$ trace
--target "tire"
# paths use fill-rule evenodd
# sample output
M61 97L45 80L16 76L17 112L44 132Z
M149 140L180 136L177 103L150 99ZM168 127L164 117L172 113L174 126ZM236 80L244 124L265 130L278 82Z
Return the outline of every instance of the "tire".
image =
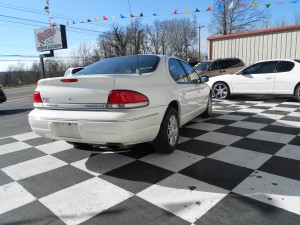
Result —
M212 96L210 93L209 95L206 109L201 115L201 117L206 118L211 117L212 113Z
M299 84L295 91L295 95L296 99L300 102L300 86Z
M153 143L155 148L158 153L167 154L168 154L172 153L175 149L178 143L179 137L179 125L178 112L173 107L169 107L166 112L163 119L159 132Z
M230 90L227 84L223 82L218 82L214 84L212 88L213 94L214 97L218 99L228 99L230 95Z

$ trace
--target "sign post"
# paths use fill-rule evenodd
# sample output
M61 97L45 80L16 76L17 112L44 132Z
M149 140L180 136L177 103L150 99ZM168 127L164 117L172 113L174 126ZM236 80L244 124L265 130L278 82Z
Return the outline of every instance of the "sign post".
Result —
M36 46L37 51L40 52L49 50L51 52L48 54L40 54L41 76L41 78L46 78L45 74L44 63L43 59L47 57L53 57L54 55L54 50L62 49L66 49L67 47L66 30L65 25L55 25L53 26L36 29L34 31Z

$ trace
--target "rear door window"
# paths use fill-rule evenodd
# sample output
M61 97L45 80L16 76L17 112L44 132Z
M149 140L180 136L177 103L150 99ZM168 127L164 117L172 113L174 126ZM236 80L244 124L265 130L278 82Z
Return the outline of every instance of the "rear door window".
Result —
M181 65L178 60L174 59L170 59L169 62L169 70L170 74L175 82L178 83L189 83L188 77L185 71Z
M282 72L288 72L292 70L294 68L295 64L293 62L287 61L279 61L278 65L277 66L276 71L277 73Z
M188 64L183 61L181 61L181 63L188 74L189 79L190 77L191 83L198 83L200 79L199 76L195 70Z
M270 61L266 62L262 62L254 64L248 67L241 72L244 74L258 74L273 73L275 72L275 68L278 62L279 61Z

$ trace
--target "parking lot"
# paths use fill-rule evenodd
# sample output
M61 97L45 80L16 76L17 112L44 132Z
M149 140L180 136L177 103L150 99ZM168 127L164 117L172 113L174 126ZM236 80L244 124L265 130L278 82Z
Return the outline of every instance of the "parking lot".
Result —
M169 155L157 154L151 144L141 144L123 152L98 151L96 152L77 150L65 142L45 139L31 132L0 138L0 203L0 219L0 224L153 224L300 224L300 103L292 99L280 98L270 98L252 99L247 97L213 101L213 117L206 119L198 117L184 126L180 131L180 143L175 152Z

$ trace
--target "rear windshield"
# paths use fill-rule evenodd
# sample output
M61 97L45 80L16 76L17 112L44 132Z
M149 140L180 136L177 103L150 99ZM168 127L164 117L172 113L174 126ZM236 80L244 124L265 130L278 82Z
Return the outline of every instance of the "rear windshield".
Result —
M300 63L300 59L295 59L296 62Z
M194 68L196 70L202 71L207 70L209 66L212 62L210 61L205 61L201 62L201 63L196 65Z
M133 55L131 56L126 56L116 57L104 59L91 65L86 67L80 71L73 75L75 76L82 75L105 74L132 74L145 73L149 73L155 71L157 67L160 60L159 56L149 55Z

